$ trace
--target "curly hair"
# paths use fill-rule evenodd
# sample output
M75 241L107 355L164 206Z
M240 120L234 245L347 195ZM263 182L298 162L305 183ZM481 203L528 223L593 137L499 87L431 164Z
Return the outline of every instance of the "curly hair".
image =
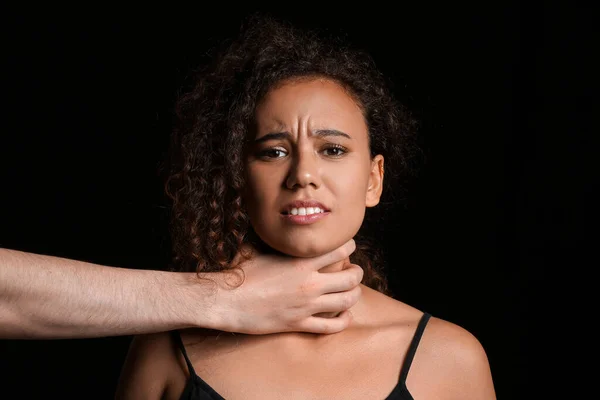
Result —
M410 175L412 156L417 148L414 138L415 122L406 109L394 100L386 81L367 53L349 48L336 37L322 37L318 31L304 31L268 16L254 14L243 24L240 36L229 44L213 63L200 70L192 89L180 97L175 106L176 122L172 137L168 177L164 187L172 202L171 229L174 258L171 269L190 272L213 272L231 269L234 258L244 243L252 243L253 232L240 195L244 186L244 149L253 123L256 106L269 91L282 82L294 79L316 77L329 79L343 86L362 109L368 129L371 155L382 154L386 160L386 191L397 182ZM363 284L384 293L388 293L387 283L382 271L382 258L363 238L356 236L357 248L350 260L364 268ZM372 213L367 212L365 223Z

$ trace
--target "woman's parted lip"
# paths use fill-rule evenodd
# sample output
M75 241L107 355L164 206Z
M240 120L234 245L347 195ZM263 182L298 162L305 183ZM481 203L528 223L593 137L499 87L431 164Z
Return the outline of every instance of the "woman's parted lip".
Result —
M314 208L318 207L324 212L328 212L330 211L326 206L319 202L315 200L298 200L287 204L282 208L281 213L284 214L289 214L293 208Z
M283 219L294 224L301 225L310 225L325 218L329 215L329 212L320 212L316 213L308 214L304 215L282 214L279 216Z

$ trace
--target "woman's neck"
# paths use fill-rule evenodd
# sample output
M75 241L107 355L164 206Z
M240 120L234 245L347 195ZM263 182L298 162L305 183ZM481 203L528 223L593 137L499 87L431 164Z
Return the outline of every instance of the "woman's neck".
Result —
M251 237L253 238L249 243L244 246L244 248L249 249L253 249L263 253L267 253L276 252L257 237L255 233L251 230ZM350 266L350 262L349 257L342 260L326 266L320 269L319 272L324 273L329 273L342 271ZM324 312L313 315L315 316L325 318L334 318L338 316L341 312Z

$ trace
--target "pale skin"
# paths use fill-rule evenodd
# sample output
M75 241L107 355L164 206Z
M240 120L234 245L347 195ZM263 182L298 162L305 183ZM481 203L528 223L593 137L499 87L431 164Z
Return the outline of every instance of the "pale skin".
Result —
M330 80L318 78L287 81L271 90L256 110L257 132L255 149L247 160L248 182L245 195L251 222L263 241L278 251L298 257L316 256L333 248L356 234L363 220L365 208L377 206L383 188L384 162L382 155L371 157L368 144L368 131L361 109L342 87ZM423 312L362 285L361 298L350 310L352 318L349 328L335 334L283 333L255 336L193 330L182 331L182 338L197 374L226 399L385 399L397 385L401 366ZM481 400L496 399L487 356L479 341L466 330L452 323L433 317L425 329L405 385L415 399ZM179 399L189 376L182 356L167 333L137 336L133 341L119 383L116 399ZM328 215L309 225L292 224L281 213L282 207L291 200L313 198L324 204L329 211ZM328 267L329 272L342 270L345 265L343 260Z
M346 262L344 270L337 273L323 273L324 267L348 258L355 248L355 241L350 241L322 256L304 259L258 254L240 265L246 274L246 281L236 289L225 285L226 275L222 273L201 274L199 279L195 273L182 273L109 267L73 260L0 248L0 339L50 339L85 338L153 333L171 330L198 327L251 334L297 331L319 333L331 333L341 331L349 325L351 316L347 310L358 301L363 270L358 266ZM327 319L318 317L319 312L332 312L340 313L338 318Z

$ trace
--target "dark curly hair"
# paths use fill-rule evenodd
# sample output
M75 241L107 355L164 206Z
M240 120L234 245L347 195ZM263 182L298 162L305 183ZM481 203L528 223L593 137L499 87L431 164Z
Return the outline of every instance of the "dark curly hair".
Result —
M268 16L254 14L246 21L237 40L230 42L224 51L209 65L199 71L192 89L180 97L175 106L177 121L173 132L166 192L172 202L171 229L174 256L172 270L192 272L212 272L230 269L234 258L244 243L252 243L253 232L242 201L241 193L244 186L244 149L254 120L255 108L268 91L283 81L300 78L320 77L332 80L344 87L362 109L368 127L371 156L382 154L386 161L386 188L382 202L392 185L408 175L416 145L413 133L416 124L405 108L394 100L383 77L367 54L344 45L339 38L323 37L316 31L304 31ZM363 284L384 293L388 293L387 282L381 271L382 259L366 239L356 236L357 248L350 260L364 268ZM364 222L377 214L369 210Z

